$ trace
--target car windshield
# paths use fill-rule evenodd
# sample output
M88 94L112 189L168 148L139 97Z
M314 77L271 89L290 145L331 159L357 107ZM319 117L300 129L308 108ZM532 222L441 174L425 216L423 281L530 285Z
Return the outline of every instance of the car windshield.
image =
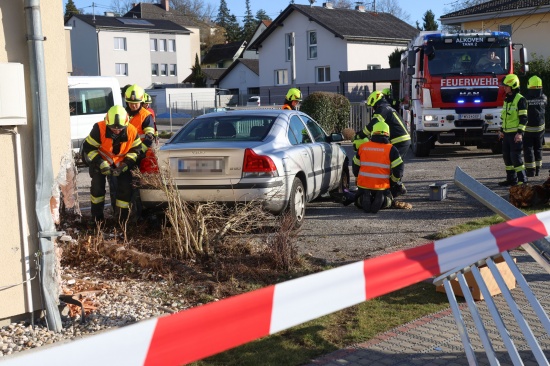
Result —
M264 139L273 124L276 117L258 116L230 116L224 115L218 117L198 118L191 121L183 128L179 132L171 141L171 143L181 143L219 141L260 141Z

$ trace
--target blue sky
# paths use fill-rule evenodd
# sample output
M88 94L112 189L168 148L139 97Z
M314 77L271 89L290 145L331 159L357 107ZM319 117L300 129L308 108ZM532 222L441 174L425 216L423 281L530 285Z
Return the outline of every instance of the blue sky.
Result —
M454 0L397 0L402 9L410 14L411 24L414 25L417 19L422 25L422 17L427 10L431 10L435 13L436 20L450 9L450 4ZM289 4L285 1L250 0L250 4L253 15L260 9L265 10L268 15L273 19ZM83 8L87 12L92 12L92 3L96 3L96 15L101 15L111 7L112 0L73 0L78 8ZM245 0L225 0L231 13L239 17L245 14ZM219 0L205 0L206 3L210 3L216 10L219 6ZM309 4L309 0L295 0L295 4ZM321 6L324 1L316 1L313 6ZM65 6L67 0L62 0ZM365 5L370 2L364 1ZM237 19L242 21L242 17ZM139 0L134 1L139 3Z

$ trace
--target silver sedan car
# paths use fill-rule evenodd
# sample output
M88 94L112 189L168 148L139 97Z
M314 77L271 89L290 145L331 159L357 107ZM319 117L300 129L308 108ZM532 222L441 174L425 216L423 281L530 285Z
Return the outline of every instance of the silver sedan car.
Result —
M326 134L316 121L304 113L292 110L264 109L260 110L236 110L202 115L190 121L160 148L158 159L160 165L168 168L173 181L177 186L182 199L189 201L234 203L256 201L261 201L267 211L276 215L287 213L291 215L295 228L300 227L304 221L306 204L323 194L341 192L349 186L349 161L339 143L344 139L340 133ZM140 192L142 204L146 207L161 205L167 200L160 190L142 188Z

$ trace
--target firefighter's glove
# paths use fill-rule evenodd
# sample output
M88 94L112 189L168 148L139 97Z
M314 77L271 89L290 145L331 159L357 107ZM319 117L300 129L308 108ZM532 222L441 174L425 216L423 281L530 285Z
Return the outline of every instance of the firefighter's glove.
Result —
M110 175L111 173L111 169L110 165L106 160L102 161L99 167L101 174L106 175Z
M154 141L154 135L151 133L147 133L144 138L143 143L148 147L150 147Z
M119 165L119 166L112 170L112 172L113 176L117 177L128 170L128 166L126 163L122 162Z
M392 185L392 186L390 189L390 191L392 195L394 198L407 193L407 191L403 183L399 181Z

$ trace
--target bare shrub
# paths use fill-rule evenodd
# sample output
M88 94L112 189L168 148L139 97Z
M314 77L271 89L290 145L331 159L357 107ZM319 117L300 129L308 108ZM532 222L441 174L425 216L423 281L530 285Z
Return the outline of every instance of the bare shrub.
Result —
M344 128L342 132L344 139L347 140L353 141L354 138L356 134L356 132L354 129L350 128Z
M282 270L289 271L297 261L298 257L296 245L293 243L298 233L294 228L294 221L290 215L284 215L280 217L280 225L278 230L274 234L267 237L267 245L266 250L267 252L274 262L275 267Z
M163 229L163 234L166 238L165 242L167 246L168 255L175 259L188 259L203 255L209 256L215 254L215 246L220 244L226 235L251 233L264 225L270 215L263 210L260 202L253 201L246 203L237 203L231 207L213 202L201 203L184 201L181 197L177 188L170 176L168 169L161 168L159 174L145 174L137 173L142 184L162 191L166 197L167 207L164 212L167 220Z

